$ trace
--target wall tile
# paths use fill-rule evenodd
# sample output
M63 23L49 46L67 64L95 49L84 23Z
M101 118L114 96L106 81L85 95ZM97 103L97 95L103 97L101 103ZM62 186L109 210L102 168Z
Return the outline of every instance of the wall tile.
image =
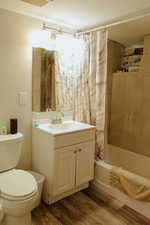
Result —
M150 35L146 35L144 38L144 56L146 54L150 54Z

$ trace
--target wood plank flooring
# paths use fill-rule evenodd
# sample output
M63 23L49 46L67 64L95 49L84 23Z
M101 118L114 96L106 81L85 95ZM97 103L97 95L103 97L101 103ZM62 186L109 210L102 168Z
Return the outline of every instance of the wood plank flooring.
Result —
M79 192L60 201L49 206L42 203L38 208L33 211L32 215L33 225L150 225L150 221L147 219L137 214L126 206L124 206L116 210L112 208L105 202L99 199L93 197L87 192Z

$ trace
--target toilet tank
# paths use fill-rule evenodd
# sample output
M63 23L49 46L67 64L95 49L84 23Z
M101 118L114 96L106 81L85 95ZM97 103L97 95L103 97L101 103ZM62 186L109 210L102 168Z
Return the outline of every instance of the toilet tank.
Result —
M23 139L23 134L19 133L12 135L0 135L0 172L6 171L7 170L12 169L16 167L19 161L21 155Z

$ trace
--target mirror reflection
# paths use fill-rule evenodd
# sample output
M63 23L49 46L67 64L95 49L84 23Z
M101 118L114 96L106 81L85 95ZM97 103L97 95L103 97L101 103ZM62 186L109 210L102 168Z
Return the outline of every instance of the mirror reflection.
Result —
M33 64L32 77L33 81L32 85L32 94L33 94L32 98L33 102L32 109L35 112L43 112L52 110L55 111L56 109L56 103L55 84L55 77L56 65L55 60L56 56L56 52L54 51L47 50L42 48L33 48Z

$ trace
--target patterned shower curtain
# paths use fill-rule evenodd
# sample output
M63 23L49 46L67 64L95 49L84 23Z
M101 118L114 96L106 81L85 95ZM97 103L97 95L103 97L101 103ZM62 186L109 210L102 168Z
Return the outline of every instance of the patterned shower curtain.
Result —
M106 106L107 70L107 31L105 30L95 32L91 32L90 35L83 37L85 41L84 56L84 61L77 66L79 68L72 66L71 74L65 73L61 73L63 65L60 60L58 66L56 88L57 86L57 108L64 110L72 110L74 113L74 119L78 121L88 123L96 126L96 158L104 159L105 135ZM73 60L69 62L72 64Z
M90 66L90 72L91 80L94 80L92 85L91 88L91 102L95 102L93 106L91 108L91 113L93 111L93 113L92 117L96 118L95 119L94 124L95 122L96 130L96 154L97 158L104 159L105 138L106 120L106 108L107 76L107 32L108 31L104 30L103 31L95 32L96 33L91 33L90 44L91 49L90 53L91 57ZM95 86L94 91L92 90L93 88L93 83ZM95 110L94 112L92 108Z

